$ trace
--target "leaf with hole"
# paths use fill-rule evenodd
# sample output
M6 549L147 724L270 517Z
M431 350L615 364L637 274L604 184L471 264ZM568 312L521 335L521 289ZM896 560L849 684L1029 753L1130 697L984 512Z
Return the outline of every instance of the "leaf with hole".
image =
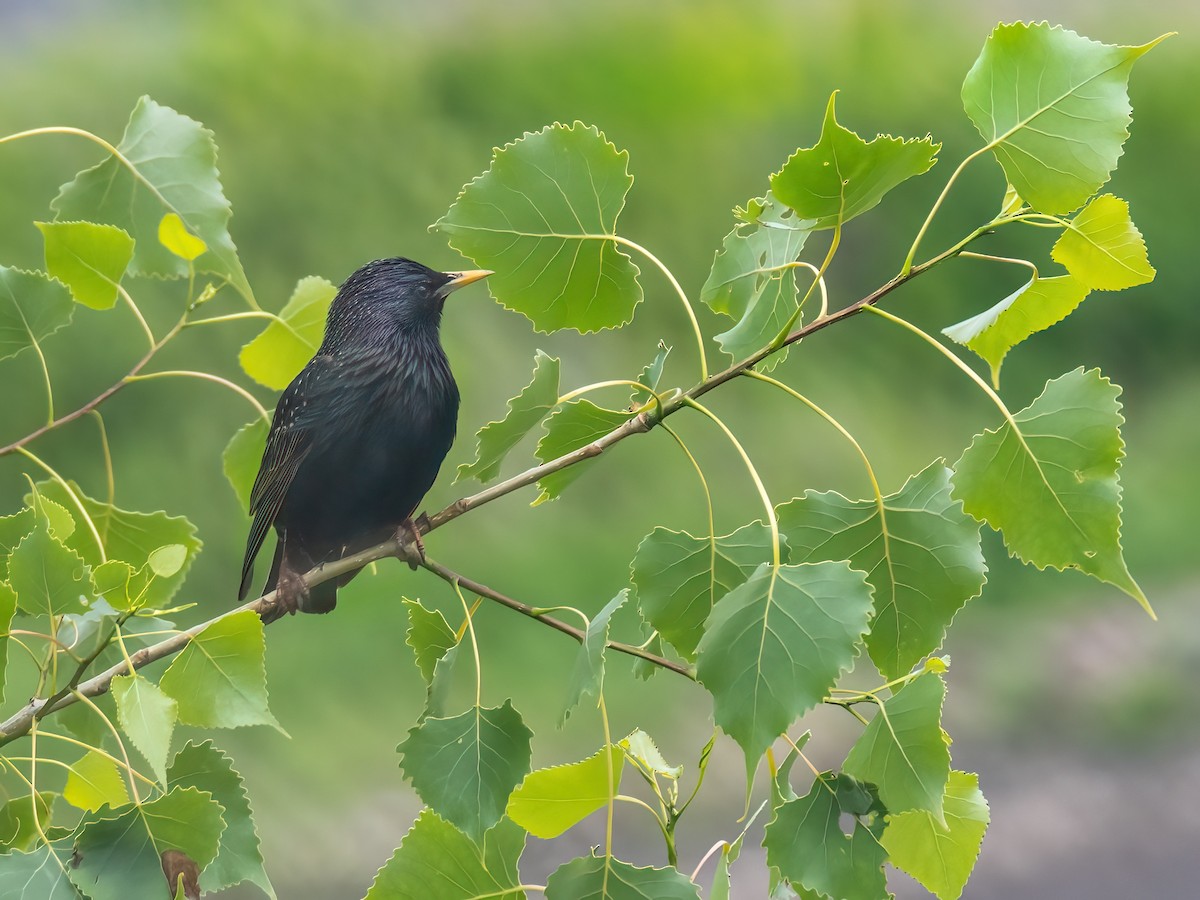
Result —
M886 853L880 845L878 833L883 825L878 816L861 818L841 805L846 793L839 788L847 781L846 776L824 773L816 779L807 795L787 802L778 808L774 819L766 826L764 840L768 864L777 869L799 889L818 897L853 898L857 900L884 900L890 896L882 867L886 860ZM851 834L844 833L838 820L844 815L852 816Z
M465 186L447 213L432 227L446 234L451 246L479 266L496 271L488 280L489 291L506 307L527 316L539 332L550 332L568 328L587 333L628 324L642 296L638 268L616 242L616 223L633 180L627 170L628 153L618 150L595 128L577 122L572 125L554 124L495 150L490 168Z
M945 697L945 684L937 674L925 673L915 678L882 704L869 724L852 748L843 765L843 771L861 781L874 784L884 805L893 814L915 809L927 811L943 825L943 796L949 774L950 758L947 739L941 727L942 708Z
M182 853L202 869L215 858L224 826L223 807L208 793L192 788L176 788L169 793L130 809L116 818L94 819L83 826L75 839L75 857L68 869L70 880L91 900L124 900L164 896L166 884L161 853L172 850Z

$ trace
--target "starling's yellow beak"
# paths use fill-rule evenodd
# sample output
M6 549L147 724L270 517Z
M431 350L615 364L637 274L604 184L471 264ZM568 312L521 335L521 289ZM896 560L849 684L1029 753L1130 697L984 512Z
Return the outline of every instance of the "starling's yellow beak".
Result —
M489 270L468 270L459 272L445 273L450 276L450 280L441 287L439 292L444 296L460 288L487 277L494 273Z

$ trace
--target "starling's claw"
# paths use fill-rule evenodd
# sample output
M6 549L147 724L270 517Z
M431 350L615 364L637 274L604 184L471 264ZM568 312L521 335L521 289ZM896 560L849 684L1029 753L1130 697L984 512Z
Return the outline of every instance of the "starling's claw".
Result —
M418 525L410 516L397 528L396 539L403 555L407 559L410 569L415 571L425 559L425 550ZM422 514L421 518L428 519Z
M294 615L298 609L304 605L309 597L309 588L302 575L285 564L281 566L278 577L274 604L260 614L265 625L287 614Z

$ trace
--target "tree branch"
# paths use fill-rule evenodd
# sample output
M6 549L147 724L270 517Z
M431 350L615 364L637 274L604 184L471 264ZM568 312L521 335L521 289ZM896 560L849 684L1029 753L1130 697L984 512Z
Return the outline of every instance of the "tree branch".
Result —
M634 416L604 436L580 448L457 501L430 517L423 517L416 527L424 535L468 512L539 480L544 476L597 456L631 435L650 431L659 421L685 407L688 402L737 377L774 352L876 304L895 289L959 252L991 228L991 223L975 231L950 249L894 278L860 300L794 330L778 347L768 347L700 382L687 391L665 399L660 409L648 409ZM29 732L32 721L77 702L77 694L90 698L107 692L113 679L184 649L190 639L221 618L250 608L259 613L274 607L276 592L272 592L130 655L129 662L123 661L79 684L76 691L51 703L36 698L0 725L0 747ZM302 577L310 587L360 569L370 563L388 557L410 558L407 540L402 545L393 539L311 570ZM438 576L517 611L582 641L584 632L472 580L463 577L428 559L422 565ZM48 431L90 412L128 382L128 375L79 409L1 449L1 457ZM608 642L608 648L639 657L693 679L695 675L687 667L626 644ZM164 338L129 373L135 376L168 338Z

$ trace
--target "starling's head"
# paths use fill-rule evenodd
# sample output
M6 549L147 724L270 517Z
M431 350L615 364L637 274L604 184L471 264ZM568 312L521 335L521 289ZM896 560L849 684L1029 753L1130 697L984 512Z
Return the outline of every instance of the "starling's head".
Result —
M452 291L492 274L486 270L473 270L458 272L439 272L406 258L390 258L370 262L351 274L342 285L330 308L327 336L351 332L431 329L436 330L439 324L445 299Z

